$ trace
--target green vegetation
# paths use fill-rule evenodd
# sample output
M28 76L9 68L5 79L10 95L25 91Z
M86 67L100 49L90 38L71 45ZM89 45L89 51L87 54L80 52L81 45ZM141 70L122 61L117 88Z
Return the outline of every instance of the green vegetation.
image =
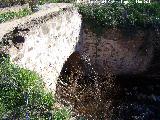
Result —
M24 119L27 117L31 119L32 120L60 120L68 120L70 117L70 111L64 108L60 109L56 109L53 107L55 102L56 102L53 97L51 93L46 91L44 87L43 83L39 76L34 72L21 68L11 63L10 64L9 58L2 58L4 57L0 58L0 109L0 118L15 119Z
M68 3L76 1L74 0L2 0L2 3L6 4L7 6L11 6L19 4L20 5L27 3L28 3L32 6L34 4L40 4L41 5L47 3L57 3L61 2Z
M76 0L39 0L38 3L39 4L41 5L47 3L72 3Z
M71 118L70 113L71 112L66 109L60 109L54 112L54 119L52 120L69 120Z
M144 4L133 3L125 4L118 3L114 2L116 3L110 3L101 5L95 4L82 4L78 5L79 9L79 13L81 13L85 22L93 26L93 25L97 27L97 26L106 27L129 27L129 26L145 28L147 27L151 27L155 25L160 25L160 3L156 3Z
M42 5L46 3L56 3L60 0L39 0L38 3L38 4Z
M33 10L36 5L36 4L41 5L45 4L46 3L58 3L63 2L67 3L74 2L74 0L38 0L38 2L32 2L35 0L23 0L19 1L15 0L5 0L1 1L11 6L14 4L22 4L29 3L30 7L30 9L28 9L26 8L20 11L16 12L10 12L10 11L5 13L1 13L0 11L0 23L5 22L9 20L23 17L31 14Z
M24 9L18 12L12 12L0 13L0 23L13 19L20 18L31 14L32 13L30 9Z

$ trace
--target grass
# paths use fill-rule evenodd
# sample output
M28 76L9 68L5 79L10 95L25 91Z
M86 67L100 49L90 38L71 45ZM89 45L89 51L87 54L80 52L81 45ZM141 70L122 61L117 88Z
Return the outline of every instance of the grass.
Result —
M47 91L44 89L44 85L41 78L34 72L19 67L13 64L9 61L9 58L0 58L0 109L0 118L5 119L24 119L27 117L31 119L29 120L49 120L47 119L54 120L68 120L70 117L70 111L65 108L57 109L53 107L56 101L55 100L51 93Z
M31 14L32 13L31 10L26 8L27 9L24 9L20 11L16 12L12 12L0 13L0 23L2 23L8 21L12 19L15 19L23 17Z

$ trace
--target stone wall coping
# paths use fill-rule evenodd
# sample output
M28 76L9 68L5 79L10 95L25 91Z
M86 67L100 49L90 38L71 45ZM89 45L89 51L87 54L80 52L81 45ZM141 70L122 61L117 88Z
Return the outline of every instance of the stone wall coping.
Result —
M59 12L57 11L73 8L73 4L67 3L51 3L49 9L43 9L43 7L41 7L41 9L39 11L25 17L19 18L21 19L16 19L2 23L0 25L0 40L1 42L4 35L14 30L14 28L18 27L19 28L25 28L23 29L33 27L50 19L55 15L57 15L55 14ZM65 8L67 9L62 9ZM52 9L51 7L52 5Z

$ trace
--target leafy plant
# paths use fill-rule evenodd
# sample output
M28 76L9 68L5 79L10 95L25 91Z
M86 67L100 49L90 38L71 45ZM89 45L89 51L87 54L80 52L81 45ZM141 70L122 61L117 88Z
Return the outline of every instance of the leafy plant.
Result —
M70 115L70 111L65 108L61 108L63 109L60 109L54 112L54 120L69 120L71 116Z
M157 25L159 25L160 23L160 4L158 3L154 3L146 4L142 3L140 4L132 2L128 4L124 4L115 2L114 3L98 4L79 4L78 6L80 15L81 13L84 21L92 26L94 25L94 27L100 26L101 28L106 27L130 27L128 26L145 28L147 27L151 27L156 24Z
M68 113L66 109L62 109L55 110L53 107L55 101L52 95L52 93L48 92L44 89L44 85L40 77L34 72L19 67L15 65L10 62L9 58L5 58L3 57L1 58L0 59L0 107L0 116L3 120L3 118L14 119L23 119L27 117L34 120L45 119L51 119L56 118L54 119L60 120L57 118L64 118L62 119L63 120L67 119L69 114Z

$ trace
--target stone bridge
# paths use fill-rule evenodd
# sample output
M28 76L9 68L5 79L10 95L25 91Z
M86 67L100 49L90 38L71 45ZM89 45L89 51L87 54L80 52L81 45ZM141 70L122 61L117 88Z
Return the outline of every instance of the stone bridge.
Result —
M77 8L70 4L66 4L62 3L60 4L56 4L48 5L48 7L44 7L39 11L29 16L14 20L10 21L0 24L0 36L1 44L0 50L10 55L12 61L22 67L35 71L41 75L44 80L48 89L55 91L57 79L62 69L64 64L68 59L72 53L77 52L83 57L86 57L90 63L94 66L95 63L98 66L97 71L103 74L105 70L110 69L113 73L118 74L125 74L127 73L134 74L142 72L146 70L152 58L153 54L153 49L151 41L152 34L148 31L143 31L139 30L134 36L130 35L123 36L123 34L121 30L114 28L110 29L106 29L102 35L98 37L91 29L90 27L83 23L82 17L78 12ZM146 35L148 40L144 40ZM70 60L74 62L74 59ZM145 49L140 49L142 47Z

